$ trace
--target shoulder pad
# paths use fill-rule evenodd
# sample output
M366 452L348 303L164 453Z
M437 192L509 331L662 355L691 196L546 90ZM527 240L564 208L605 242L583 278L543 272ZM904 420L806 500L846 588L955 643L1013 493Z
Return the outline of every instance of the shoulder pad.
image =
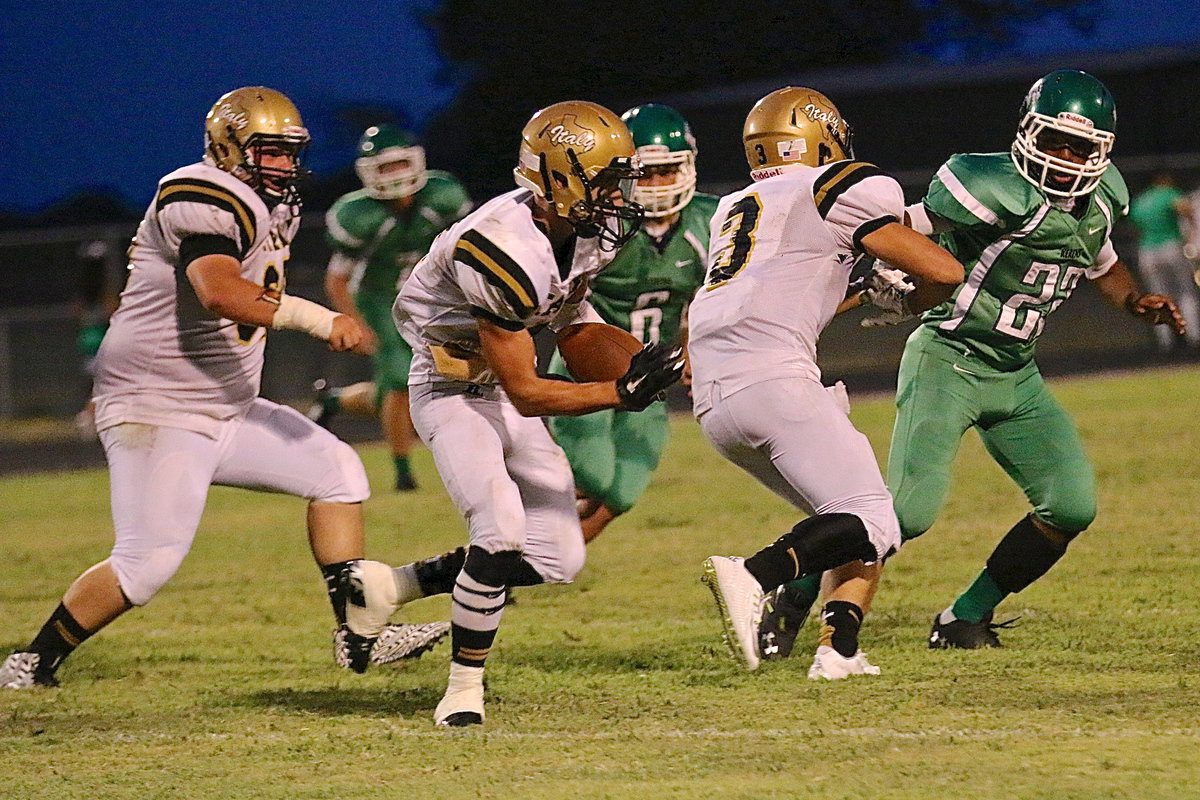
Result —
M825 168L813 183L812 189L815 204L821 217L825 218L839 197L845 192L867 178L885 174L878 167L867 162L854 160L837 162Z
M1011 227L1014 222L1026 218L1044 203L1042 193L1020 174L1008 153L955 154L940 168L932 180L924 201L927 208L943 218L968 226L982 223L1003 228Z
M155 200L156 211L160 212L168 206L178 203L189 203L218 209L231 215L232 223L227 235L240 241L242 253L248 252L256 239L260 225L268 219L264 202L247 185L222 170L200 162L174 171L160 180Z
M1130 194L1123 176L1118 169L1115 164L1110 164L1104 174L1098 187L1098 191L1110 197L1119 214L1127 213L1130 200Z
M508 227L489 219L460 232L454 247L454 259L479 273L505 296L519 316L524 317L540 306L540 298L549 290L549 269L554 268L554 260L548 242L528 240Z

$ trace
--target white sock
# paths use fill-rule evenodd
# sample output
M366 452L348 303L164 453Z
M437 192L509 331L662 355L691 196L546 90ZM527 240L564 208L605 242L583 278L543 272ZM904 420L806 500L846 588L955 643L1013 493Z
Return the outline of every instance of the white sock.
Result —
M938 619L940 624L948 624L956 620L957 618L952 611L953 605L941 612Z

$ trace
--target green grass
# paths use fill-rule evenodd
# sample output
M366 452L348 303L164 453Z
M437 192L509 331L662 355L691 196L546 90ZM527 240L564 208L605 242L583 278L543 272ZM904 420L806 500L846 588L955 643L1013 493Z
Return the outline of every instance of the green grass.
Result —
M1057 394L1079 422L1100 478L1101 516L1048 577L1000 607L1001 616L1022 615L998 652L934 652L924 647L929 620L970 581L1001 534L1025 512L1024 500L969 433L960 454L950 503L936 527L892 561L862 642L884 675L823 685L805 680L813 631L804 632L801 657L744 674L724 649L709 594L698 581L700 561L709 553L750 553L794 524L795 513L711 451L690 419L677 418L663 467L644 501L593 545L584 571L574 585L522 590L506 616L489 669L488 721L480 730L435 730L430 717L445 683L446 646L413 664L356 675L336 670L328 654L330 618L319 577L305 550L302 501L215 488L193 551L181 571L150 606L126 616L80 649L61 670L61 690L0 693L0 797L23 798L602 798L1180 798L1200 795L1200 600L1197 472L1199 369L1056 382ZM78 571L107 555L111 535L103 471L0 479L0 646L23 646ZM384 493L367 504L371 554L396 563L461 544L464 526L438 485L428 452L419 452L415 468L425 488L412 497ZM884 455L892 416L889 401L857 402L854 418ZM390 465L379 446L361 450L376 486L388 486ZM438 597L408 607L409 620L445 617L449 601Z

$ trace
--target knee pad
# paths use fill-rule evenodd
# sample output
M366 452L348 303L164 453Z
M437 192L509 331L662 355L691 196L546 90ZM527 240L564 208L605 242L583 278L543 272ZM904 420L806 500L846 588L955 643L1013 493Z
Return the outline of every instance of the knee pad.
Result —
M1047 524L1073 538L1077 534L1082 532L1088 528L1094 520L1097 512L1094 496L1088 497L1081 496L1068 503L1060 502L1053 507L1037 510L1037 517Z
M330 469L325 479L309 499L324 502L347 503L359 503L370 497L369 482L361 460L351 446L336 439L334 444L327 449L331 462Z
M1065 553L1070 541L1078 534L1056 529L1048 532L1040 529L1029 514L1006 534L988 559L986 567L999 589L1011 593L1018 593L1046 573Z
M476 582L485 586L502 587L521 585L532 585L543 582L542 578L524 559L521 551L509 550L492 553L480 547L473 545L468 548L462 571Z
M145 606L177 571L187 553L186 549L169 546L158 546L139 552L127 552L114 549L109 558L110 566L126 599L134 606Z
M824 571L858 560L870 563L879 560L880 555L871 540L866 527L858 515L845 513L817 514L797 524L785 538L794 537L793 544L805 574Z

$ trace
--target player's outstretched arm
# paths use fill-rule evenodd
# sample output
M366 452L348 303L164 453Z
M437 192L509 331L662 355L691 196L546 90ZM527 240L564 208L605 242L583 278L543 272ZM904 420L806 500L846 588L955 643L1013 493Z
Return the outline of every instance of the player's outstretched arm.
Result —
M1154 325L1160 324L1168 325L1178 334L1184 334L1187 324L1170 296L1165 295L1140 292L1127 266L1122 261L1118 260L1103 274L1091 280L1093 284L1110 304L1126 310L1132 315Z
M186 274L201 304L211 313L239 324L299 330L326 341L336 350L362 350L367 340L361 325L351 318L304 299L275 293L242 277L240 262L232 256L214 253L198 257L187 265Z
M615 382L573 383L541 377L536 370L536 348L532 337L526 329L511 331L484 318L476 318L483 352L488 365L496 375L508 398L523 416L573 416L616 407L620 404Z
M861 246L869 254L919 280L918 285L907 297L908 309L915 314L932 308L950 297L955 289L964 279L964 269L953 255L924 235L894 221L862 237Z

